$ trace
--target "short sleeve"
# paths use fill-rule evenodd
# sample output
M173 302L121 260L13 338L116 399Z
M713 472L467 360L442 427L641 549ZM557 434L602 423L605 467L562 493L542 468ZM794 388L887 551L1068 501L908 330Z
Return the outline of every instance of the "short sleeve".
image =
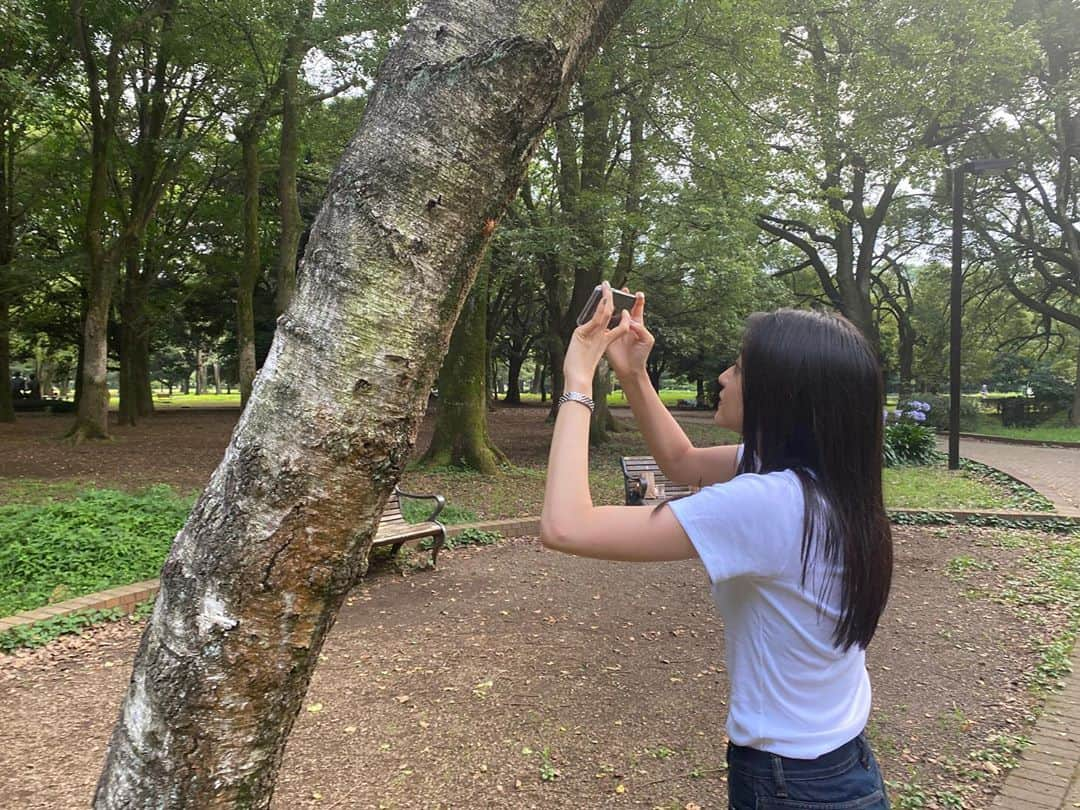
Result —
M715 583L742 576L774 577L789 569L791 562L799 560L803 528L803 496L800 482L794 473L786 471L763 474L742 474L726 482L709 486L690 496L671 501L667 504L690 539L705 567L711 581Z

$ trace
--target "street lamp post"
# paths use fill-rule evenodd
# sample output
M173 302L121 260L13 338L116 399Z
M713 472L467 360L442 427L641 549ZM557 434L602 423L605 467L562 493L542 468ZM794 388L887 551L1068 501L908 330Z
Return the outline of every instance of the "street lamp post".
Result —
M980 174L998 173L1012 168L1016 163L1009 159L981 159L966 162L952 169L952 256L950 310L951 321L950 338L950 398L948 468L954 470L959 469L959 432L961 385L960 375L962 324L962 254L964 183L965 173Z

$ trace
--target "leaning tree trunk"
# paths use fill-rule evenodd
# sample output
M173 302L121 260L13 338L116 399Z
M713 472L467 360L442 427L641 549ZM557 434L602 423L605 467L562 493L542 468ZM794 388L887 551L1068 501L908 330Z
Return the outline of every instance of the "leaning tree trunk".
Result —
M175 542L162 571L161 590L144 634L95 798L96 808L268 807L286 742L327 632L365 560L374 528L406 459L451 331L492 227L513 196L532 150L559 100L629 0L529 0L481 3L476 0L433 0L422 7L381 67L360 127L332 180L309 242L295 302L281 319L266 363L219 466Z
M489 474L496 472L499 464L506 461L504 454L491 442L487 429L488 398L485 381L486 335L486 272L481 270L460 314L452 335L447 353L438 376L438 413L432 441L421 462L429 466L458 466Z

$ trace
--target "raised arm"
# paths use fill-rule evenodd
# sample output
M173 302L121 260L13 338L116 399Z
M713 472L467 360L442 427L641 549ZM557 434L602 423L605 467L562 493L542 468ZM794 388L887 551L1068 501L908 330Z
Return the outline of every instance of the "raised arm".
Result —
M588 453L589 409L579 401L567 401L559 407L551 444L541 519L541 541L550 548L580 556L629 561L653 561L687 559L696 556L696 550L669 508L649 509L631 506L594 506L589 492ZM616 330L605 329L613 308L610 291L605 289L605 297L592 321L576 330L565 358L566 389L590 397L594 369L609 342L627 331L629 316L625 315Z
M735 475L737 464L737 446L696 448L654 391L646 373L646 360L655 341L644 325L644 294L638 291L636 303L631 311L629 330L611 342L606 351L609 362L618 376L635 418L652 455L666 476L674 483L704 486L729 480Z

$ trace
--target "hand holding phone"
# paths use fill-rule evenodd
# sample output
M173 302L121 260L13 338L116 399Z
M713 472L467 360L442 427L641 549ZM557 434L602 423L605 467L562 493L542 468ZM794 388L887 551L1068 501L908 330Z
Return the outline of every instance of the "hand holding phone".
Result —
M609 329L615 328L621 322L621 314L623 310L632 310L636 300L634 295L612 288L613 303L615 308L607 327ZM593 291L575 322L580 326L591 320L602 299L602 286L598 285Z

